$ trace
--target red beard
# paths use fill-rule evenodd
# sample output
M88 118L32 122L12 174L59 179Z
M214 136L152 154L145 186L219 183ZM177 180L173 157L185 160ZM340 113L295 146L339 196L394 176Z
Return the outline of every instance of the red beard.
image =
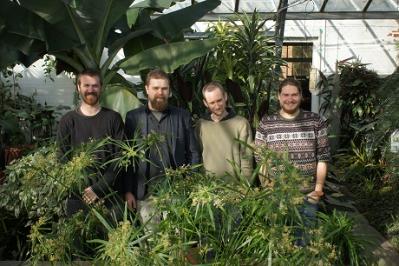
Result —
M82 96L82 100L87 104L91 106L93 106L97 104L99 100L99 96L98 93L94 92L86 92L84 95L80 95Z

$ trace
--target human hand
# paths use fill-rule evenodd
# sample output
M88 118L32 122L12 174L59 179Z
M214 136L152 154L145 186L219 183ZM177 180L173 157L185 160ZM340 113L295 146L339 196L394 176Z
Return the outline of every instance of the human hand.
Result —
M82 197L85 203L90 204L94 203L98 198L98 197L92 189L91 187L87 187L84 191Z
M308 200L318 202L320 199L324 194L324 192L322 191L313 191L308 194L307 195Z
M127 203L128 208L131 209L136 209L136 200L134 195L130 192L126 192L125 195L125 199Z

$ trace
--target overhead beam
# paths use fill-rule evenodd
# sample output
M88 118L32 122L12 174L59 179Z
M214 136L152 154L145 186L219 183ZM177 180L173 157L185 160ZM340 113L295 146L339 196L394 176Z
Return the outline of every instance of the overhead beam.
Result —
M373 0L368 0L363 9L363 12L366 12L368 9L370 5Z
M239 8L240 0L236 0L235 3L234 12L238 13L239 12Z
M369 11L367 12L288 12L286 15L286 20L336 20L359 19L399 19L399 12L395 11ZM230 18L234 18L236 14L226 13L219 13L215 14L208 14L201 18L200 21L210 21L227 20ZM258 12L259 16L264 19L275 20L276 12Z
M320 12L324 12L325 10L325 8L327 4L328 0L324 0L321 6L320 11Z

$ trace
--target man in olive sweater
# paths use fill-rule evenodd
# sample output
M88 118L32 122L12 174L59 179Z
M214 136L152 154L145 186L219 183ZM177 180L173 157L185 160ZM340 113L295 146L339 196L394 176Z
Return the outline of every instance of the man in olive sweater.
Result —
M204 105L208 108L209 112L200 119L197 124L197 133L202 153L203 164L206 171L212 174L229 179L240 174L249 179L252 173L253 165L253 157L251 149L243 143L251 145L253 140L252 135L251 128L248 121L244 118L235 114L233 110L227 107L227 93L219 82L210 82L204 86L202 92Z

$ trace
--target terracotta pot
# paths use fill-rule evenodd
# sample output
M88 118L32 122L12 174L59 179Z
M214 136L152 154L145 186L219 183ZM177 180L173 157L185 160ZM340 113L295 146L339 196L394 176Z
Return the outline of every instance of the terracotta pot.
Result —
M9 165L12 161L21 158L24 154L24 152L34 149L34 145L33 145L27 144L29 145L22 145L18 146L10 147L5 148L5 165Z
M5 149L5 164L8 165L14 160L19 159L21 156L22 158L22 148L18 147L9 147Z

